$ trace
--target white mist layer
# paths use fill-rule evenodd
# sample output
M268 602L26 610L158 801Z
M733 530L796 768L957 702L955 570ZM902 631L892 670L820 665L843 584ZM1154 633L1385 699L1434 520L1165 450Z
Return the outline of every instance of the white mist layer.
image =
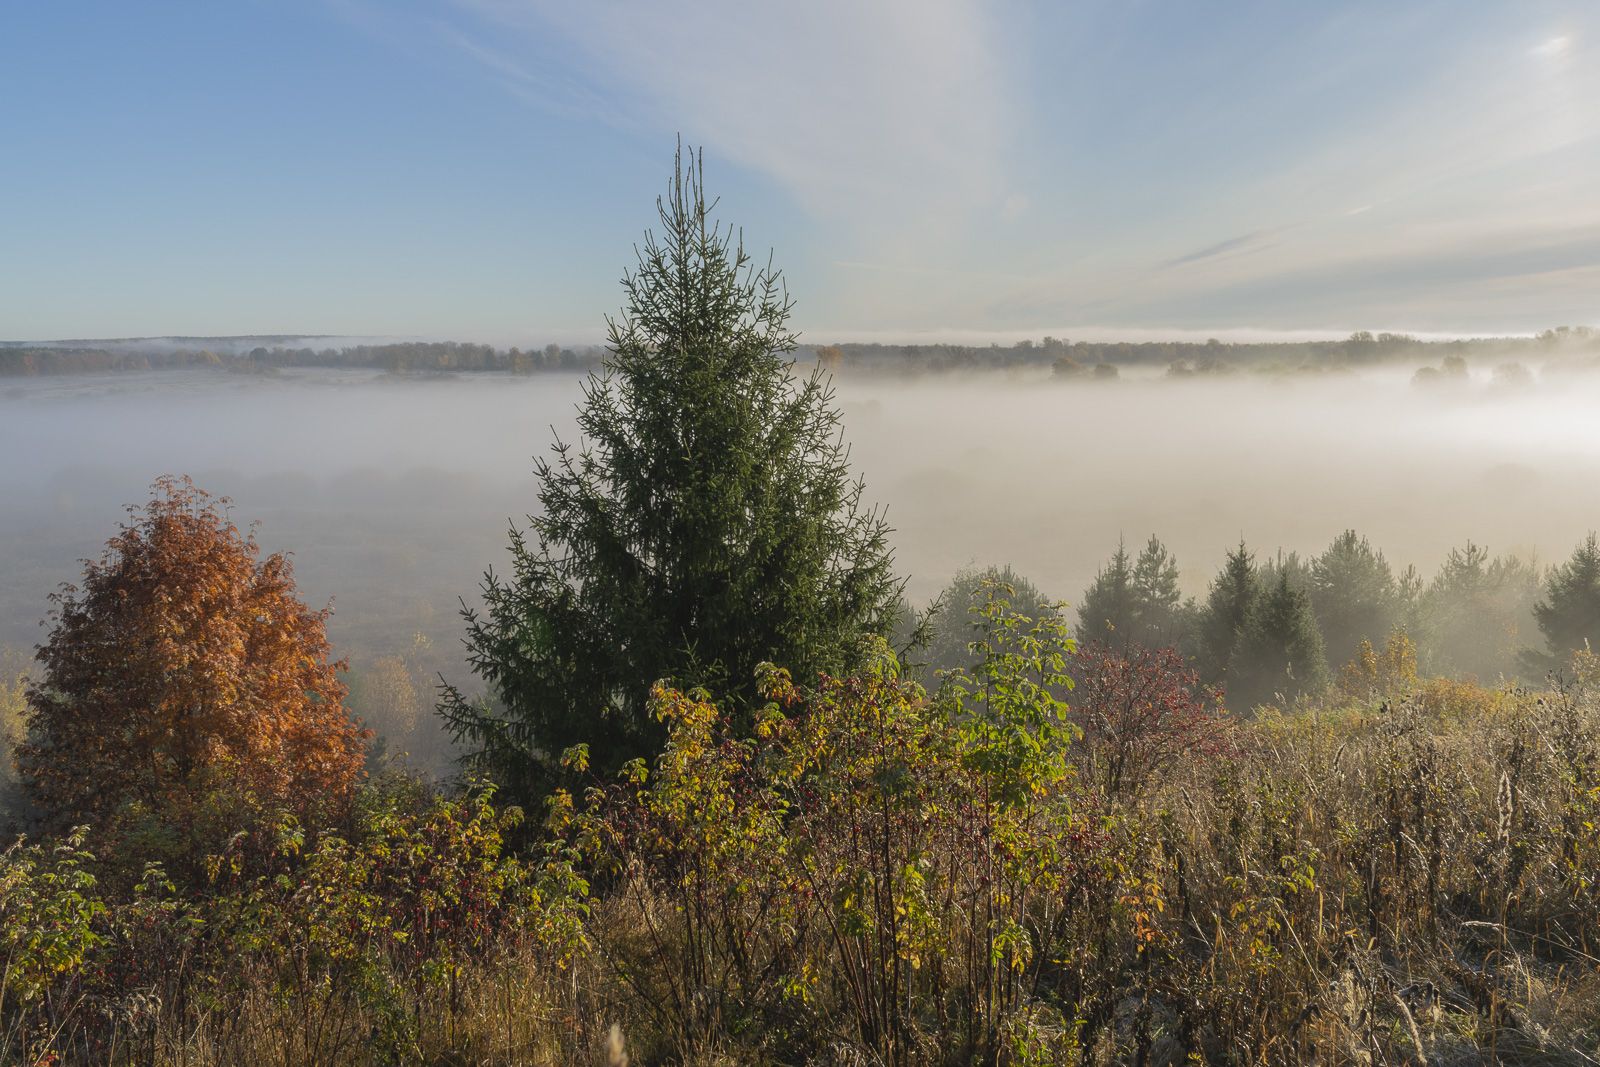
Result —
M898 562L915 602L927 601L962 565L1009 562L1051 594L1073 602L1121 536L1136 545L1155 532L1177 553L1187 590L1200 595L1229 547L1243 537L1259 551L1317 552L1347 526L1367 536L1399 567L1414 562L1428 577L1450 548L1469 539L1502 551L1559 561L1600 517L1600 375L1551 375L1519 390L1482 382L1425 389L1410 385L1408 369L1271 381L1242 375L1204 381L1151 379L1069 384L997 376L839 380L838 390L855 467L896 528ZM204 489L232 497L239 522L258 520L265 548L293 550L303 593L314 604L337 597L334 636L382 643L413 627L454 640L456 596L471 598L484 568L503 564L506 524L537 506L532 458L547 451L554 429L571 439L578 380L556 375L396 379L367 372L297 371L261 379L205 372L30 380L0 384L0 602L0 642L32 645L50 591L111 535L125 505L144 501L150 481L164 473L190 473Z

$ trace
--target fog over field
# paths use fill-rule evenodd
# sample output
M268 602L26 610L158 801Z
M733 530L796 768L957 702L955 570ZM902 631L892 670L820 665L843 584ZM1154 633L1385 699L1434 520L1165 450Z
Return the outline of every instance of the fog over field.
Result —
M1451 547L1471 539L1492 549L1558 561L1595 521L1593 487L1600 483L1600 434L1594 430L1600 378L1546 371L1515 390L1480 377L1455 387L1418 388L1404 366L1337 375L1068 383L1006 375L840 378L837 387L856 469L896 528L897 557L914 602L926 602L965 564L1011 563L1052 595L1074 602L1121 535L1136 545L1155 532L1176 552L1187 591L1199 594L1241 534L1257 550L1318 551L1347 526L1366 534L1398 568L1414 562L1427 576ZM472 597L483 568L503 562L506 524L536 506L532 463L558 433L571 438L580 378L558 374L401 377L362 371L299 370L263 377L196 372L22 380L0 389L0 559L0 644L32 646L51 590L78 575L77 559L97 552L128 504L142 502L157 475L186 472L210 492L232 496L238 521L258 521L265 548L292 550L303 592L313 605L336 598L332 636L345 649L379 654L426 634L448 667L459 631L455 597Z

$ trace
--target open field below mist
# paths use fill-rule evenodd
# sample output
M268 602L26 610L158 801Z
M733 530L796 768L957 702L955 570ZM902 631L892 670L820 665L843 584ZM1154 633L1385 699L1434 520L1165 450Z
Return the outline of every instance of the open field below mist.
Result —
M1429 574L1451 546L1471 539L1493 550L1559 560L1600 518L1600 377L1549 374L1520 389L1497 388L1484 379L1452 388L1416 388L1406 368L1289 379L1148 380L1069 384L996 373L970 377L840 378L838 389L855 466L897 530L897 557L914 602L925 602L964 564L1010 562L1051 594L1073 602L1121 535L1136 543L1157 532L1177 554L1188 591L1198 594L1240 535L1258 550L1316 551L1347 526L1366 534L1398 568L1413 563ZM471 597L483 568L503 561L506 524L536 506L532 463L558 433L571 439L580 379L563 375L400 377L362 371L290 371L266 378L191 372L20 381L0 391L0 644L32 646L50 593L110 536L125 504L143 502L149 482L163 473L190 473L203 488L232 497L238 522L258 521L263 547L293 551L302 590L313 605L336 598L332 636L346 649L383 652L424 632L442 649L455 648L457 596Z

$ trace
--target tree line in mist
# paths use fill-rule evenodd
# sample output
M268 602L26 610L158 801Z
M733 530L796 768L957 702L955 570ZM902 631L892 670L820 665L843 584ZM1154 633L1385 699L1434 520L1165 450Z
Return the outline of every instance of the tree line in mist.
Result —
M1010 345L839 343L814 348L815 358L830 370L852 369L893 373L1036 368L1050 370L1056 378L1114 377L1114 368L1163 368L1173 378L1223 374L1235 371L1275 372L1351 370L1386 364L1440 363L1447 370L1470 362L1493 366L1519 359L1569 359L1581 362L1600 356L1600 330L1584 326L1551 328L1533 337L1429 340L1398 333L1357 331L1342 340L1234 342L1211 339L1200 341L1078 341L1050 336L1021 340Z
M1517 360L1557 358L1585 365L1600 357L1600 329L1562 326L1531 337L1429 341L1405 334L1358 331L1341 340L1280 342L1169 341L1159 342L1073 341L1052 336L1018 341L1009 345L840 343L796 348L797 356L814 359L829 372L906 373L1042 369L1061 379L1117 377L1118 368L1164 367L1173 378L1226 374L1238 370L1287 372L1349 370L1388 363L1439 363L1432 371L1446 380L1462 376L1469 361L1501 368ZM584 371L598 367L605 354L601 346L498 347L482 343L403 341L316 348L280 343L243 347L237 338L216 338L210 347L199 343L167 346L149 341L33 345L0 342L0 376L114 373L206 367L258 373L296 367L377 369L394 373L432 373Z
M26 377L41 375L123 373L170 369L212 368L243 373L266 373L285 368L359 368L401 373L499 372L529 374L544 371L583 371L598 367L604 352L596 346L569 348L554 344L527 350L464 342L396 342L320 348L258 345L238 352L201 347L153 348L145 343L101 347L71 346L0 346L0 376Z
M1282 552L1259 559L1243 542L1230 551L1202 600L1181 595L1177 560L1154 535L1135 553L1120 544L1077 603L1075 635L1079 642L1176 650L1205 683L1221 688L1235 711L1316 694L1336 678L1340 669L1383 647L1396 632L1413 644L1423 673L1494 683L1542 684L1549 673L1566 667L1573 653L1600 643L1600 545L1592 533L1559 565L1546 568L1516 556L1496 556L1470 541L1453 551L1429 580L1411 566L1397 572L1367 539L1347 530L1312 559ZM1036 585L1007 566L965 571L940 595L932 614L934 636L925 651L909 653L937 670L971 665L964 644L972 635L966 620L984 581L1001 581L1016 590L1015 602L1034 612L1049 601ZM912 623L902 620L900 632L909 636Z

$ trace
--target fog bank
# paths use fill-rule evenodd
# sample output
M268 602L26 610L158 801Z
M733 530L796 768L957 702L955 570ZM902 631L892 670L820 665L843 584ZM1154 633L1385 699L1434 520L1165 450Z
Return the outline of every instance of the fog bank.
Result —
M1398 566L1415 563L1428 575L1451 547L1470 538L1493 549L1558 560L1600 519L1599 377L1572 374L1511 388L1481 380L1423 390L1406 369L1390 368L1359 375L1065 383L1003 376L841 379L837 386L855 467L896 528L898 562L915 600L926 601L964 564L1010 562L1051 594L1073 602L1122 535L1134 544L1157 532L1177 554L1188 591L1200 594L1228 548L1242 536L1258 549L1319 550L1347 526L1366 534ZM32 645L50 593L110 536L125 504L142 502L150 481L164 473L190 473L204 489L231 496L240 522L257 521L267 550L292 549L303 592L314 604L337 598L333 637L348 645L381 651L420 632L454 648L456 596L471 596L483 568L503 562L506 524L536 506L532 465L558 432L571 437L579 380L553 374L410 378L355 371L288 371L266 377L179 373L20 381L0 389L0 643Z

